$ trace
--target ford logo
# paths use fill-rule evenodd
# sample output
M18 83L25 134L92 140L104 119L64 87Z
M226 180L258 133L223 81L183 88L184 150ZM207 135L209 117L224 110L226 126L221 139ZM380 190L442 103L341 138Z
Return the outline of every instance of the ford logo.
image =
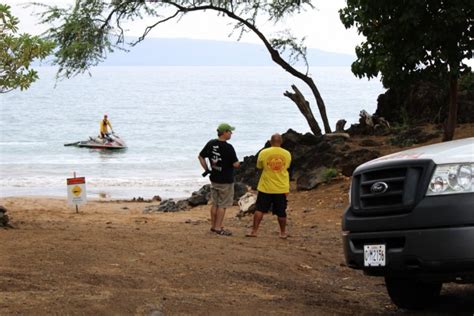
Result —
M375 194L381 194L386 192L388 188L388 185L384 182L376 182L371 186L370 191Z

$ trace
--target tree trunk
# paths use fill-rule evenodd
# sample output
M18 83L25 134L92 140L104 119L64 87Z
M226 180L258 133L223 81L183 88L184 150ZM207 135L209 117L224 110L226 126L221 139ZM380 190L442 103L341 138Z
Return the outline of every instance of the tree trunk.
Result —
M312 132L315 136L319 136L322 134L319 126L315 119L311 109L308 101L306 101L303 95L295 85L291 86L295 93L292 93L288 91L285 92L284 95L292 100L296 104L298 108L305 118L309 125Z
M450 76L449 105L448 117L445 125L444 132L443 141L449 141L453 139L457 120L457 116L458 106L457 102L458 86L458 78L452 74Z
M306 76L306 79L304 80L308 85L311 89L316 100L317 105L322 119L325 132L326 133L332 133L327 116L325 105L325 104L312 78ZM314 115L313 118L314 120Z

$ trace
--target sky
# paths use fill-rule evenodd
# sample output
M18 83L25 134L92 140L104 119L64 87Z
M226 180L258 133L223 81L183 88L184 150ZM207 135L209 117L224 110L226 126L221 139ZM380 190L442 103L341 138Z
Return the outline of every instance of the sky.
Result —
M315 8L291 17L278 24L278 27L262 18L259 26L265 35L274 35L278 32L287 29L291 30L292 34L299 38L305 37L305 43L308 48L315 48L330 52L344 53L355 55L354 48L364 40L354 28L346 30L339 19L338 9L345 7L345 0L319 0L313 2ZM229 24L230 19L223 17L218 17L211 13L192 12L179 21L166 23L156 28L149 35L153 37L170 38L186 38L231 41L236 41L237 34L229 38L232 28ZM37 35L46 29L37 23L37 17L32 15L32 11L40 12L40 9L24 8L25 3L29 0L3 0L2 3L12 6L12 13L20 19L20 32L25 32ZM137 36L141 35L145 27L152 24L154 20L146 19L127 25L127 36ZM75 3L71 0L48 0L34 1L63 6ZM240 42L261 43L255 35L249 33L243 36Z
M258 24L259 29L269 38L281 31L287 29L298 38L305 38L305 45L309 48L315 48L325 51L355 55L355 47L364 41L364 37L358 34L356 28L346 29L339 18L338 10L346 6L346 0L312 0L315 8L293 16L281 22L276 26L270 22L266 22L263 17ZM192 12L179 21L178 20L165 23L153 29L148 36L162 38L184 38L226 41L236 41L237 34L229 37L233 27L229 24L229 18L215 16L214 13ZM44 31L46 27L38 24L37 16L32 15L33 11L40 12L40 8L24 8L25 4L33 1L63 7L74 4L74 0L4 0L1 2L11 6L13 14L20 19L20 32L25 32L36 35ZM157 20L148 18L126 25L126 36L138 37L142 34L146 26L153 24ZM252 33L247 33L241 38L241 42L262 44L260 40ZM474 67L474 59L466 61L469 66Z

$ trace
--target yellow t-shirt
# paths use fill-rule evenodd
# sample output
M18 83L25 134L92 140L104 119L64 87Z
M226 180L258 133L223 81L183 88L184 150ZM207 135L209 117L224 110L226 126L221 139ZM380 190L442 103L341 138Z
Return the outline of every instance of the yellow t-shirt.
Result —
M280 147L271 147L262 150L259 154L257 160L257 168L263 169L257 188L260 191L266 193L274 194L289 193L289 176L288 169L291 163L291 154L286 150Z

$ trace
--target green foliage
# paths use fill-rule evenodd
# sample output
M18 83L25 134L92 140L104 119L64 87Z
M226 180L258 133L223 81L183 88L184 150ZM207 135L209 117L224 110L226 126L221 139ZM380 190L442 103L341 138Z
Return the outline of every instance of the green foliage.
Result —
M218 15L230 17L234 22L234 32L238 32L239 40L243 33L252 31L263 41L276 51L282 52L286 50L290 52L290 64L301 58L306 62L306 47L287 32L281 34L278 38L267 40L256 26L258 16L266 16L268 20L275 23L292 14L300 11L307 7L312 7L310 0L264 1L260 0L246 1L225 1L221 0L197 1L192 0L156 1L139 0L135 1L121 0L108 1L100 0L77 0L73 7L65 9L36 3L35 5L42 6L46 9L41 15L41 22L50 25L48 36L57 43L58 49L55 54L54 63L60 66L58 76L70 77L86 71L104 60L115 49L123 49L124 39L124 31L121 24L127 20L141 19L146 16L157 19L155 23L145 28L142 36L135 43L128 43L133 46L145 38L152 29L171 20L178 20L187 14L197 11L209 11L214 12Z
M397 124L393 126L392 127L392 132L393 136L389 139L389 143L392 145L402 147L409 147L416 143L414 139L410 137L410 125L406 123L400 123L402 124Z
M347 0L347 7L339 11L341 20L346 28L356 26L359 33L366 37L366 41L356 48L357 59L352 65L352 72L359 77L366 76L370 79L375 77L380 73L384 87L396 87L422 78L439 81L445 81L448 75L454 78L458 78L462 72L470 68L462 61L473 58L474 42L474 28L473 24L474 8L474 0L455 0L451 1L435 0L417 0L391 1L369 0Z
M460 77L459 86L460 90L467 90L474 91L474 72L467 72Z
M270 42L273 48L279 51L280 54L283 54L286 50L290 50L289 58L289 62L292 64L296 63L300 58L304 60L303 61L308 71L308 64L306 56L307 49L304 45L304 38L298 43L296 38L292 36L287 31L284 37L272 39L271 38Z
M19 20L11 14L9 5L0 4L0 93L5 93L18 88L22 90L27 89L38 77L37 72L29 67L34 59L44 59L50 54L54 47L53 42L44 40L37 36L33 36L26 34L17 35Z
M328 168L323 171L322 177L325 182L330 182L333 178L337 176L338 173L336 169L334 168Z

